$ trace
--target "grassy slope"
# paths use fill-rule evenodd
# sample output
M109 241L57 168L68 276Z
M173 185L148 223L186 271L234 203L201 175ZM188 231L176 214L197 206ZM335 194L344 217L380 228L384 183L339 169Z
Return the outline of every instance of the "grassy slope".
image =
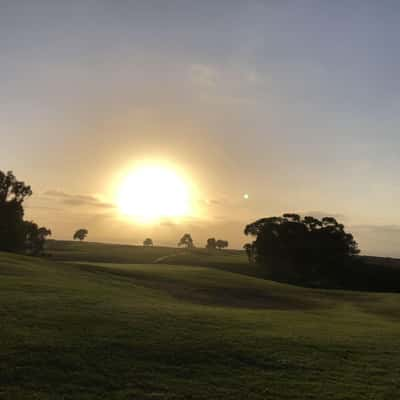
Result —
M398 377L400 361L400 324L399 295L320 291L293 287L217 269L200 267L154 264L112 264L93 262L93 256L86 257L89 262L71 264L0 254L0 399L271 399L387 399L400 392Z
M47 242L47 251L55 258L61 260L79 261L83 260L88 261L90 260L103 262L128 263L133 261L138 262L146 262L148 263L167 256L176 257L195 256L197 261L207 263L209 259L214 260L221 260L221 256L225 262L229 262L235 264L247 264L247 260L244 251L236 250L215 251L211 252L203 248L194 248L189 250L185 248L161 247L150 247L146 248L142 246L122 245L88 242L58 241L52 240Z
M55 241L49 241L47 245L47 252L51 255L53 260L60 261L67 261L76 262L81 261L119 263L150 263L184 265L191 265L211 267L238 272L250 275L262 275L262 271L255 266L249 266L247 258L244 251L233 250L215 251L210 251L200 248L188 249L182 248L160 247L145 248L141 246L119 245L87 242Z

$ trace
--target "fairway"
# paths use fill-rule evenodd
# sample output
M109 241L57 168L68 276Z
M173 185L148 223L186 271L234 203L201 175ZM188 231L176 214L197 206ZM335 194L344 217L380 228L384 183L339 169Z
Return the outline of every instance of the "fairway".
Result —
M398 381L400 320L397 294L373 294L311 290L281 284L216 268L200 266L130 263L119 264L84 261L70 263L36 259L2 253L0 257L0 399L292 399L387 399L400 390ZM157 256L161 250L152 249Z

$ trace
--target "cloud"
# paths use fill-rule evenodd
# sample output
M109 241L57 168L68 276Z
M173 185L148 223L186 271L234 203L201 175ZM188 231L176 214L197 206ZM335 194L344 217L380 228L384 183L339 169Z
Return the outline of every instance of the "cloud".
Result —
M225 203L223 200L219 199L220 200L214 199L199 199L198 201L197 199L197 204L204 207L217 206L224 205Z
M177 223L171 220L167 220L163 219L161 221L160 219L159 225L165 227L173 227L177 226Z
M211 205L223 205L223 202L220 200L210 199L212 200L208 200L208 204Z
M94 196L86 195L74 195L68 194L64 192L55 190L50 190L43 193L43 196L55 199L67 205L79 207L83 206L100 208L105 209L114 209L115 205L110 203L104 202Z
M250 106L258 104L260 98L264 98L265 94L269 88L270 83L254 69L247 65L232 65L228 66L219 64L190 64L186 76L187 81L192 89L192 93L195 93L205 102L220 106L224 105L229 107L236 106L240 107L245 106Z
M194 64L190 66L189 74L191 82L197 86L204 88L212 88L216 86L219 76L218 70L214 67L209 65L201 64Z

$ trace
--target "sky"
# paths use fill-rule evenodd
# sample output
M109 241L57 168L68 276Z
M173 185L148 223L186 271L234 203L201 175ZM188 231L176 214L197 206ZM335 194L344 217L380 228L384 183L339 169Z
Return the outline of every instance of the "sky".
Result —
M27 217L51 228L55 239L70 239L76 228L89 228L89 240L138 244L150 235L156 244L175 245L183 233L190 232L197 246L203 246L208 237L227 238L232 247L239 248L248 240L243 235L243 226L259 218L289 212L338 217L355 236L364 254L400 256L400 188L398 184L400 137L400 54L398 50L400 5L397 1L272 1L85 0L75 1L5 0L0 2L0 170L10 170L33 187L34 195L27 204ZM121 178L135 163L147 161L168 164L181 173L191 187L192 201L197 211L180 220L162 219L149 225L122 216L116 206L116 195Z

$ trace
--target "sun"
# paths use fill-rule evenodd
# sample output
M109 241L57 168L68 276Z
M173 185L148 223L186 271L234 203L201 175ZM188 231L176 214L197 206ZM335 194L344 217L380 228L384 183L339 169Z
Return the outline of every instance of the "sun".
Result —
M149 222L165 218L175 218L184 216L189 214L190 210L190 203L189 188L184 179L173 169L167 166L161 165L142 165L129 173L123 180L119 189L118 196L118 206L122 214L126 216L132 217L143 222Z

